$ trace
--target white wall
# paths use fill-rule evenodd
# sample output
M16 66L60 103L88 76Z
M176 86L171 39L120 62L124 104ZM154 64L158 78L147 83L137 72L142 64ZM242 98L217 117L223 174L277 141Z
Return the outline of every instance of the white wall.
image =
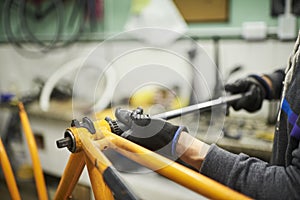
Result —
M2 44L0 47L0 58L1 62L0 66L1 71L0 78L0 88L1 92L5 92L22 93L27 91L31 89L32 85L32 81L35 77L39 76L47 78L52 74L60 67L65 63L72 59L74 59L80 55L87 53L93 44L89 44L75 45L71 47L64 49L60 49L49 52L51 53L32 55L28 56L22 53L22 51L8 44Z
M10 45L0 45L1 72L0 77L0 88L1 92L10 92L20 94L33 90L33 79L36 77L49 78L55 71L69 63L80 56L88 56L85 66L98 65L103 65L101 67L106 69L111 67L115 69L117 77L116 83L118 87L114 88L114 100L117 101L131 94L142 85L151 82L161 84L167 87L180 86L180 95L189 96L192 84L193 68L190 64L188 58L187 51L193 46L190 41L180 41L171 46L158 48L149 49L148 46L140 42L126 41L110 42L100 44L96 43L78 44L72 46L64 49L55 50L43 55L32 56L28 57L21 53ZM95 88L90 88L91 84L98 84L101 74L90 74L85 68L80 70L80 78L77 77L79 87L75 87L81 91L76 90L76 94L81 93L86 96L93 96L95 92ZM212 46L210 41L204 41L201 45L212 53ZM75 80L75 73L69 75L63 78L69 80L71 79ZM201 69L204 73L209 72L209 68L201 67Z
M191 42L182 40L170 46L162 48L162 51L144 48L146 46L140 42L128 41L109 42L99 46L97 43L80 43L64 49L55 50L42 56L34 57L26 57L19 53L16 49L9 45L0 45L0 58L1 62L0 67L0 88L1 92L23 93L31 90L33 86L32 79L37 76L48 77L66 63L80 56L87 55L97 46L99 59L105 59L107 63L106 67L112 67L116 70L118 87L114 89L114 95L115 101L130 94L142 84L146 84L142 80L147 81L160 82L168 87L176 85L180 86L180 93L183 95L188 95L193 84L193 75L198 75L198 79L196 85L196 89L200 95L199 100L206 100L211 97L215 83L215 67L208 58L214 58L214 46L212 40L196 41L204 50L198 50L197 58L193 61L194 67L189 64L187 53L193 46ZM281 42L274 40L251 42L240 40L221 40L219 46L219 61L222 76L225 76L231 68L237 65L242 65L244 70L232 76L230 81L245 76L250 73L264 73L269 72L285 64L290 53L293 47L293 42ZM83 85L93 78L97 79L98 75L88 76L83 73L81 80ZM137 66L143 66L145 70L138 70ZM159 71L158 65L162 65L163 71ZM146 71L151 64L153 70ZM83 91L85 96L91 91ZM74 79L74 76L70 76L69 79Z
M228 69L233 66L238 65L242 65L244 69L241 71L233 75L228 81L231 82L239 78L242 78L250 74L257 74L270 73L279 68L282 68L286 66L289 56L292 51L294 46L294 42L281 42L276 40L272 40L251 42L236 40L225 40L220 42L220 68L222 69L222 73L224 74L228 73ZM262 108L259 112L252 114L247 113L242 111L236 113L231 111L232 114L243 114L249 117L263 116L263 117L267 116L269 108L269 103L265 101Z
M269 40L262 42L251 42L236 40L225 40L220 42L220 61L222 72L225 75L227 68L237 65L242 65L244 68L244 70L232 76L231 80L235 79L247 74L252 73L256 73L260 74L265 73L269 73L274 70L278 68L283 67L286 65L288 58L293 49L294 42L282 42L275 40Z

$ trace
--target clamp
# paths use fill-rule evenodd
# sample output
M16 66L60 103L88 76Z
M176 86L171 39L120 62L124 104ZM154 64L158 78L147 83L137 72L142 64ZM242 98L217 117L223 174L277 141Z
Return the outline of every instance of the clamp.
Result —
M70 130L66 130L64 134L64 138L56 141L56 144L58 148L63 148L67 147L69 151L73 153L76 152L76 141L75 137L71 131ZM86 128L91 134L95 134L96 132L96 130L92 121L92 120L87 117L84 117L80 123L77 119L73 119L71 123L71 127L82 128Z

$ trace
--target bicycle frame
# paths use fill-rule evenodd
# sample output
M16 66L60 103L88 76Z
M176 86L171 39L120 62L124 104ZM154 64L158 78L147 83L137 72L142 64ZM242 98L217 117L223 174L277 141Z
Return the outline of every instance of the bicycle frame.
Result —
M22 102L10 102L13 104L18 103L13 106L17 106L19 110L19 114L26 141L28 145L29 150L33 166L33 170L35 179L37 192L39 199L47 200L48 198L46 186L41 165L40 162L37 147L27 114L25 110ZM11 198L17 200L21 199L19 191L16 182L11 165L10 164L8 157L1 139L0 140L0 162L5 178Z
M93 129L91 130L86 124L80 123L71 127L66 130L65 135L64 142L68 143L68 148L72 153L63 174L54 198L55 200L66 199L70 196L80 176L85 165L87 165L87 167L94 194L95 200L106 199L138 199L132 191L125 185L117 171L112 165L110 161L106 158L103 152L105 149L110 148L120 153L130 159L146 167L187 188L211 199L251 199L246 196L235 191L203 175L142 147L123 138L111 132L109 124L104 120L98 120L91 123Z
M20 194L18 189L17 184L14 177L13 171L10 164L8 157L1 139L0 140L0 162L5 178L8 188L10 195L12 199L19 200L21 199Z

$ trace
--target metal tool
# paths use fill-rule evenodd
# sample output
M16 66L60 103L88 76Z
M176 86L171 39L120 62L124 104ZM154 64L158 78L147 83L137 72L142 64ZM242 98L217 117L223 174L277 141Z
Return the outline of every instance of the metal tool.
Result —
M216 99L209 101L177 109L158 114L151 116L151 118L158 118L166 120L172 119L181 116L194 112L199 111L205 111L210 109L213 107L219 106L232 103L240 99L245 98L251 94L251 92L246 92L248 93L243 93L226 96L220 97ZM122 123L117 120L113 120L108 117L104 118L109 124L112 132L118 135L121 135L124 131L128 129L127 125L126 125ZM138 108L135 112L139 112L142 113L142 108Z
M159 118L167 120L174 118L191 113L197 111L204 111L209 109L213 107L231 103L247 96L251 94L249 93L245 93L241 94L238 94L227 96L220 97L216 99L209 101L189 106L174 110L165 112L163 113L152 116L152 118Z

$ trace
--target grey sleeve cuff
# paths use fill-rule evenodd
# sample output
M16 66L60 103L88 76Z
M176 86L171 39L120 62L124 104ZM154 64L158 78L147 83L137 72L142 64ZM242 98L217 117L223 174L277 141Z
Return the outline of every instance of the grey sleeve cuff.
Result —
M220 148L214 144L212 144L204 160L200 169L200 173L201 173L223 184L228 185L228 182L230 174L230 170L232 169L237 157L237 155L224 150Z

